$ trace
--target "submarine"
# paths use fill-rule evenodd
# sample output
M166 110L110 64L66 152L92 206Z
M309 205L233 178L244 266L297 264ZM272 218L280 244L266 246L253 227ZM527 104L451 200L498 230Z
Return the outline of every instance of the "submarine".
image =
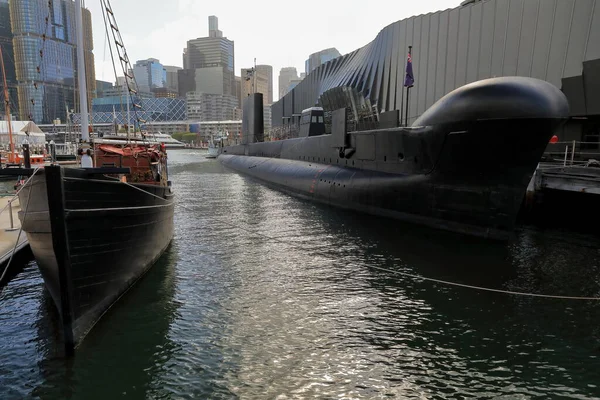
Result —
M543 80L525 77L499 77L477 81L455 89L437 101L409 126L400 126L397 110L380 113L378 129L349 131L347 108L331 110L331 133L326 133L325 116L327 111L317 106L304 110L299 120L298 137L264 142L262 115L262 95L258 93L248 96L244 102L241 144L223 146L217 159L228 168L295 196L329 205L445 230L497 240L507 240L512 236L517 216L529 182L551 137L569 117L568 99L557 87Z

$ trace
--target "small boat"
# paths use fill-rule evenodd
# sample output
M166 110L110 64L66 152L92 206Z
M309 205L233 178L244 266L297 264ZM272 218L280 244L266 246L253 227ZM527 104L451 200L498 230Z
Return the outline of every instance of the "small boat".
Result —
M41 168L3 169L0 173L10 175L30 175L18 193L21 206L19 217L46 286L60 313L66 354L70 355L96 323L152 266L161 256L172 240L174 205L171 184L168 178L166 149L164 145L146 140L123 140L113 143L102 139L90 140L89 136L85 74L81 74L79 78L81 114L81 142L78 152L79 167L64 168L59 165L51 165ZM78 69L85 72L81 31L77 33ZM104 2L110 21L110 29L118 30L109 2ZM124 69L131 67L123 46L117 46ZM77 2L76 18L81 27L81 3Z
M181 149L185 148L185 144L175 139L170 135L163 133L159 132L154 134L148 134L149 140L153 140L159 143L164 143L167 149Z
M138 133L128 133L130 134L117 133L109 135L104 135L100 137L95 137L94 141L100 140L105 143L121 144L125 140L143 141L154 144L164 144L166 149L181 149L185 148L185 144L173 138L169 135L160 133L156 134L147 132Z
M215 140L211 135L211 139L208 145L208 152L205 157L208 158L217 158L220 153L220 140Z

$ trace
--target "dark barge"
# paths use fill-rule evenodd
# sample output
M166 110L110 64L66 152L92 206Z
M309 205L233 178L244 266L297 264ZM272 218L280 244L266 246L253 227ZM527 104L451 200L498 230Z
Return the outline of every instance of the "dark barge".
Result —
M60 313L66 352L70 354L108 309L138 281L152 266L169 246L173 236L173 224L174 202L170 184L160 184L149 182L126 182L135 176L136 169L127 167L69 168L54 165L39 169L19 169L20 175L33 175L19 193L21 208L19 217L46 286ZM9 174L15 171L4 170L0 173Z

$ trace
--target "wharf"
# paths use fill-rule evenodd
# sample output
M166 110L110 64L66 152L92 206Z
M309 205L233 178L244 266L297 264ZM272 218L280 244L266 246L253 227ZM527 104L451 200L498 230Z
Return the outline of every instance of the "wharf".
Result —
M0 281L0 287L9 282L16 274L20 272L25 262L31 260L32 256L28 241L25 233L22 231L19 238L20 226L20 221L17 214L20 210L20 206L18 198L12 200L12 207L7 207L0 215L0 276L5 275ZM5 208L13 196L0 198L0 210ZM14 249L15 253L9 266L8 264ZM5 274L3 274L8 265L9 269ZM12 228L11 225L11 210L12 212ZM16 244L18 238L19 242Z
M539 225L557 227L571 227L581 230L595 232L598 226L597 221L600 210L598 206L600 198L600 168L586 164L572 165L549 163L540 163L529 184L527 191L524 206L520 212L526 221L535 223Z
M554 190L593 194L600 195L600 168L596 167L587 167L574 165L570 166L554 166L541 164L537 169L532 180L535 191Z

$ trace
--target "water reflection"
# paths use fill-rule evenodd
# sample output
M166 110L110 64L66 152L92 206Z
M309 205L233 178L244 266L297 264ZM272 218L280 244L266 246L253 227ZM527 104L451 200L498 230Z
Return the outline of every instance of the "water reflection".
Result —
M224 169L218 162L184 151L171 155L171 177L177 198L175 242L162 266L157 265L87 337L73 362L67 366L56 358L53 317L44 300L41 280L26 273L9 285L0 305L0 398L35 396L43 398L250 398L515 398L598 397L599 340L598 303L526 298L450 286L401 276L399 272L494 288L541 293L590 296L600 292L598 269L600 255L594 237L522 228L509 245L475 239L326 207L293 198Z
M242 348L239 374L230 376L231 385L239 395L252 397L267 389L269 395L348 396L370 397L382 394L406 396L444 394L482 397L496 395L546 396L558 393L577 393L576 387L592 390L585 383L593 381L593 372L572 379L581 362L591 367L596 364L594 343L598 340L597 328L586 329L584 322L598 312L597 303L585 303L585 312L571 320L569 330L562 324L547 325L546 321L561 320L575 304L563 301L515 297L407 279L397 275L397 271L485 287L553 294L588 296L598 290L598 275L593 268L584 272L589 255L582 257L580 266L569 284L562 284L563 272L571 270L568 253L590 250L588 237L581 240L583 250L572 242L561 250L547 242L553 251L548 252L540 245L535 252L528 251L529 241L546 241L542 233L525 229L520 231L515 241L508 245L421 228L302 202L262 187L242 191L244 197L230 199L226 220L215 217L212 225L230 231L229 221L235 221L246 229L230 259L235 271L245 282L230 298L232 313L236 315L232 334L224 337L230 347ZM545 275L546 279L530 279L521 253L541 267L534 276ZM259 349L245 349L240 343L260 343ZM246 223L245 217L252 211L261 216Z
M161 388L159 380L160 373L176 350L176 345L169 339L169 329L172 322L177 318L178 302L174 299L176 284L174 266L177 261L177 245L170 247L165 254L143 279L106 314L88 335L77 350L75 357L71 360L66 361L61 357L60 340L48 332L48 326L56 325L52 309L40 314L53 320L38 324L40 328L39 337L45 339L39 353L44 354L44 360L38 365L44 381L34 389L33 395L40 398L105 399L120 397L125 395L140 398L153 397Z

